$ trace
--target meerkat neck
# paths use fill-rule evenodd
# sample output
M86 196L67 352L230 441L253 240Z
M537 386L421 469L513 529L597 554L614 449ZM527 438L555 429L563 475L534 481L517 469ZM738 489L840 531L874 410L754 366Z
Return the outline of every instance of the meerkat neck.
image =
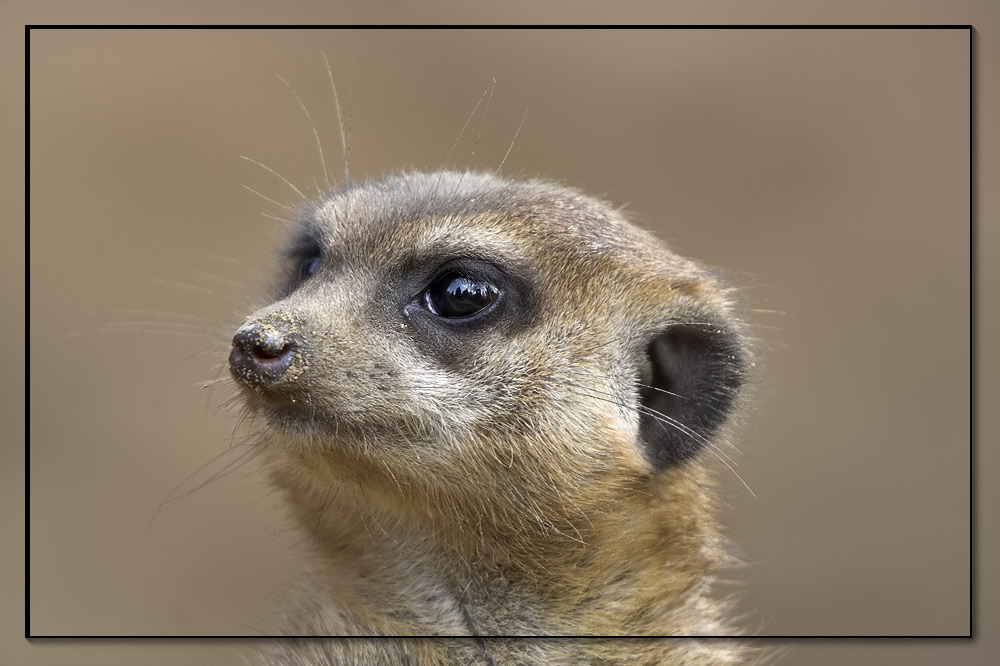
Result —
M342 602L343 633L406 635L708 635L725 631L718 623L722 608L708 600L709 577L719 548L705 547L719 540L705 491L706 474L694 464L670 473L674 479L620 489L618 498L610 501L608 493L601 493L603 507L589 506L586 497L564 498L561 507L527 507L518 512L461 503L462 497L437 498L433 508L416 498L424 493L411 487L412 497L392 493L407 483L392 475L352 471L353 480L335 478L333 468L344 463L314 452L296 452L294 471L276 475L280 485L285 486L303 528L320 583ZM326 485L305 482L302 469L312 470ZM446 505L447 517L440 520L432 509Z

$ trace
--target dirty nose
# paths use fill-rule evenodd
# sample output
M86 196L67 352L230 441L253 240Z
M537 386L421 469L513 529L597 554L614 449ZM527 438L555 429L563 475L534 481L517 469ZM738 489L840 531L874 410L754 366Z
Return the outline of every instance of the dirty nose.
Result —
M231 372L237 379L246 383L260 385L274 382L282 378L291 366L298 352L298 346L287 331L259 324L248 324L239 329L233 339L233 346L229 359Z

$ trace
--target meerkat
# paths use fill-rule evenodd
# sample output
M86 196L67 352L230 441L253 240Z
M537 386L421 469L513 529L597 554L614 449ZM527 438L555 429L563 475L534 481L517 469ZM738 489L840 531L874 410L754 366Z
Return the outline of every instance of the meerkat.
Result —
M742 664L741 648L733 642L676 638L727 635L726 604L712 596L713 571L727 561L717 522L710 459L726 444L752 362L745 332L728 291L705 267L677 255L610 205L568 187L540 180L513 180L490 173L405 173L351 186L312 202L297 221L278 298L246 319L235 334L229 364L249 411L265 425L259 451L304 535L304 579L283 631L290 635L342 638L276 640L262 651L257 662L286 666L322 664ZM594 637L656 636L639 640Z

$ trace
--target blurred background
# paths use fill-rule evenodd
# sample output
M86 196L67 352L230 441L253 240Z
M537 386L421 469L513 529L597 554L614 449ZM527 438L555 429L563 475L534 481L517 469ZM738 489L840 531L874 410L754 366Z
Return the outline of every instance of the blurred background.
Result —
M30 632L43 635L257 635L274 620L270 600L287 579L283 512L239 438L223 369L233 330L265 299L289 205L297 198L282 178L311 193L323 179L314 127L333 177L342 173L337 120L322 52L329 58L348 128L353 180L404 168L497 168L513 142L504 173L555 178L620 205L686 255L723 268L741 291L759 345L761 377L740 436L736 470L719 469L727 506L724 522L746 565L729 572L746 632L778 636L962 636L970 633L970 31L952 30L393 31L389 30L48 30L31 32L30 197ZM21 663L231 664L238 643L127 643L122 646L22 641L4 648ZM855 642L793 642L784 663L973 663L940 656L950 645ZM20 475L15 452L4 450L5 495ZM463 135L458 135L486 90L487 96Z

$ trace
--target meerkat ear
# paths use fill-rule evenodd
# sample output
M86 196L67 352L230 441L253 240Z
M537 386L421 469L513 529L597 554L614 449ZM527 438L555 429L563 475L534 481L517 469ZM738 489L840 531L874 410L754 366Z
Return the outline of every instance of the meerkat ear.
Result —
M678 324L670 326L652 339L645 352L645 364L639 375L640 435L651 461L660 469L683 462L698 453L723 425L733 409L737 394L744 382L746 359L739 335L725 326L708 324Z

